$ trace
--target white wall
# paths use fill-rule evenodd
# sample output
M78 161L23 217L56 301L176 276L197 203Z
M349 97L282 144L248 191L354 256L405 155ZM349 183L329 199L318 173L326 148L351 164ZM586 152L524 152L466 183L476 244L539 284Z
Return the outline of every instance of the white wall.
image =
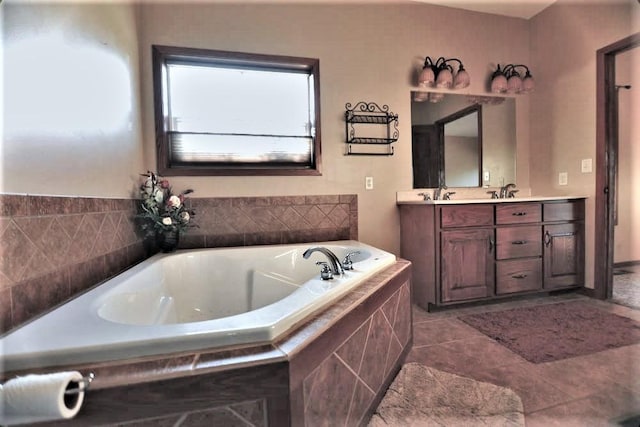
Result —
M2 177L0 181L0 191L10 193L120 197L130 197L138 171L143 171L139 97L139 60L134 8L125 4L86 4L82 5L10 2L0 4L2 16L4 90L3 97L4 125L1 151Z

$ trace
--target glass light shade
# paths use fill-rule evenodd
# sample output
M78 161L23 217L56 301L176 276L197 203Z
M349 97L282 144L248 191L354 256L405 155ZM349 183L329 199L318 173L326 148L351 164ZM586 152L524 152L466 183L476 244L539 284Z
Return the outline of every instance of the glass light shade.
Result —
M460 89L468 87L470 83L470 77L468 73L465 69L461 69L455 76L453 85L455 89Z
M453 76L450 70L446 68L444 68L439 71L436 81L436 87L441 88L451 88L453 81Z
M419 87L433 87L434 82L435 80L435 76L433 70L428 66L424 67L419 76L418 83Z
M521 91L525 93L529 93L533 91L535 87L535 82L533 78L529 73L528 75L526 75L522 83L522 89Z
M507 92L510 93L520 93L522 89L523 84L522 80L519 75L515 74L510 77L509 78L507 82Z
M507 88L507 81L506 77L502 74L498 74L492 79L491 86L491 92L494 93L502 93L506 92Z

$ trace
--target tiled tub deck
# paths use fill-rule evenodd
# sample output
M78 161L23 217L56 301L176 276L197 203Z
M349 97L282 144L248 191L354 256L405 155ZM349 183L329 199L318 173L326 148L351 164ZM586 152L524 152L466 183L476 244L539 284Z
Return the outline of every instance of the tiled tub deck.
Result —
M248 426L311 426L366 425L368 419L401 366L412 343L410 281L411 263L399 259L395 264L369 279L334 305L315 316L278 342L248 347L174 354L158 357L45 369L41 372L75 369L83 373L94 372L95 377L80 413L73 420L51 423L47 425L65 425L196 426L203 425Z

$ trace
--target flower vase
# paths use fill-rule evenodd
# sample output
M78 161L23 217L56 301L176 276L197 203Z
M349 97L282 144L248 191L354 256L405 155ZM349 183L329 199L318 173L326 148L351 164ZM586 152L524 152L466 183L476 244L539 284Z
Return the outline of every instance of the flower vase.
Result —
M175 251L179 245L180 235L179 231L175 230L160 232L157 236L157 240L158 246L162 252L166 253Z

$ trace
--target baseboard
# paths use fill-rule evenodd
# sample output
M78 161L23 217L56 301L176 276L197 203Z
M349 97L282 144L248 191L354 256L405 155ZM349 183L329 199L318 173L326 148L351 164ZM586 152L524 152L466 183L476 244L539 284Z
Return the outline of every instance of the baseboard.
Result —
M625 267L636 266L640 265L640 260L636 260L634 261L627 261L616 263L614 263L613 267L616 268L621 268Z
M584 295L591 298L596 298L595 289L591 288L582 287L577 290L577 293Z

